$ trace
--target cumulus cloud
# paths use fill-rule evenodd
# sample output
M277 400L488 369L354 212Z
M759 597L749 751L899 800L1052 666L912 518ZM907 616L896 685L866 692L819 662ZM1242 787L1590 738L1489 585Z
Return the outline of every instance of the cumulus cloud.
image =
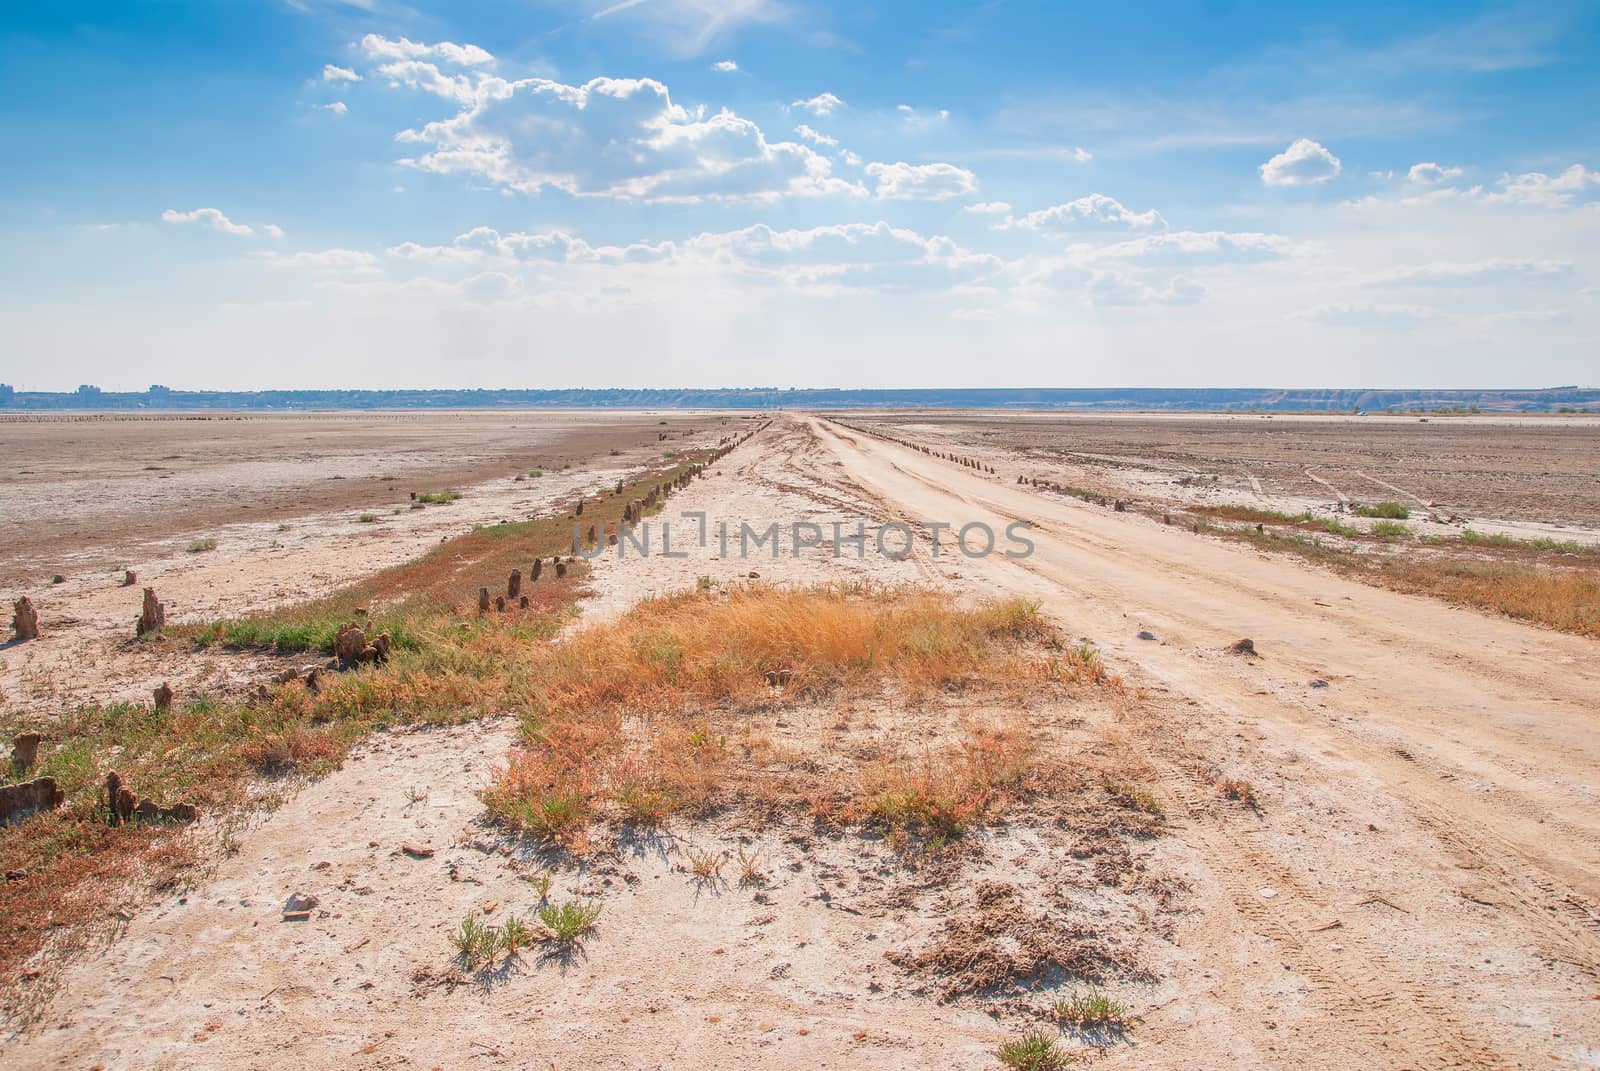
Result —
M326 63L323 69L321 78L325 81L349 81L354 82L362 80L362 76L353 70Z
M1519 279L1532 280L1558 278L1570 275L1573 269L1572 262L1531 258L1492 258L1474 262L1439 262L1401 267L1379 274L1369 281L1370 285L1465 286L1505 282Z
M963 211L970 213L982 215L1009 215L1013 209L1009 202L1002 201L994 201L990 202L980 202L964 206Z
M1430 307L1410 305L1334 303L1307 309L1295 314L1292 318L1338 326L1388 326L1405 327L1438 318L1438 312Z
M446 74L435 63L407 59L385 63L378 68L378 73L387 78L391 86L403 85L466 105L476 102L479 85L493 84L482 78L476 80L464 74Z
M347 114L348 109L345 103L341 101L335 101L330 103L316 106L322 110L326 110L340 116Z
M867 175L876 181L875 195L881 198L895 200L941 200L968 195L977 191L976 177L971 171L946 163L920 165L898 162L893 164L879 163L868 164L865 169Z
M412 42L408 38L389 39L376 34L367 34L360 42L361 49L371 59L388 61L431 60L457 66L475 67L492 65L495 59L489 52L475 45L460 45L450 42L430 44Z
M1066 203L1035 211L1024 216L1010 219L998 225L1002 228L1019 228L1043 231L1064 231L1088 228L1121 228L1143 230L1166 227L1165 221L1155 209L1142 213L1130 211L1114 198L1096 193Z
M1321 144L1310 139L1302 138L1297 140L1284 151L1268 160L1259 169L1263 183L1274 186L1296 186L1326 183L1339 175L1342 169L1341 161Z
M471 92L457 97L465 105L456 116L400 133L397 141L426 145L431 151L402 163L429 172L468 174L505 188L533 194L551 186L574 195L661 201L756 198L862 191L860 187L832 176L830 160L796 142L769 142L755 123L726 110L710 116L675 105L665 85L652 79L597 78L578 87L540 78L512 81L483 77Z
M723 73L732 73L738 71L738 66L736 62L732 60L722 60L712 64L712 70Z
M1445 167L1433 162L1415 163L1408 171L1408 181L1420 185L1438 185L1451 181L1463 173L1461 167Z
M171 209L164 210L160 217L163 222L174 224L188 224L193 223L236 236L251 236L256 232L250 225L232 222L220 209L208 207L182 212ZM280 230L274 236L282 235Z
M793 101L791 106L809 111L819 116L825 116L842 107L846 107L845 102L831 92L825 92L809 99Z

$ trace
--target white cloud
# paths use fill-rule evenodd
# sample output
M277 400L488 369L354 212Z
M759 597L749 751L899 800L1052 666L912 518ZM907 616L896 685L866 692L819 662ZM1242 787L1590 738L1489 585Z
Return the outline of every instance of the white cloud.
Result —
M760 224L734 232L701 234L684 244L688 256L709 256L715 263L747 273L774 276L794 285L940 289L993 276L1004 266L998 258L966 250L945 236L928 237L881 221L873 224L853 223L779 232Z
M830 160L796 142L769 142L755 123L726 110L709 116L675 105L665 85L655 80L598 78L577 87L539 78L511 82L486 77L456 116L401 133L396 140L432 146L426 155L401 162L429 172L470 174L504 188L532 194L551 186L574 195L661 201L691 202L708 199L769 199L782 196L864 191L858 186L832 176Z
M840 108L846 107L845 102L831 92L825 92L809 99L793 101L791 106L809 111L819 116L825 116Z
M412 42L406 38L391 39L375 34L367 34L360 42L363 53L375 60L399 61L410 60L435 60L457 66L485 66L494 64L494 57L487 51L475 45L460 45L450 42L430 44Z
M1451 181L1463 173L1461 167L1446 167L1433 162L1415 163L1408 171L1408 181L1420 185L1438 185Z
M1377 275L1368 282L1372 285L1469 286L1491 283L1501 283L1518 279L1545 279L1569 276L1574 268L1571 262L1530 258L1492 258L1474 262L1437 262L1396 268Z
M876 180L875 195L881 198L896 200L942 200L974 193L978 187L973 172L945 163L918 165L898 162L893 164L877 163L868 164L865 169L868 176Z
M282 228L274 224L263 224L261 230L268 236L274 239L282 239L285 233Z
M335 101L330 103L316 106L322 110L326 110L341 116L347 114L348 109L345 103L341 101Z
M1008 215L1012 210L1011 204L1004 201L995 201L991 202L980 202L964 206L962 211L975 214L986 215Z
M464 74L451 75L443 73L436 64L417 60L397 60L378 67L378 73L388 78L391 86L401 85L431 93L442 98L466 105L476 102L479 86L486 84L484 79L475 80Z
M1333 303L1295 313L1292 318L1339 326L1409 326L1438 318L1438 312L1432 308L1412 305Z
M1592 171L1580 164L1574 164L1554 177L1539 171L1505 176L1499 181L1503 189L1501 193L1488 195L1488 200L1498 200L1549 207L1563 207L1591 192L1600 190L1600 171Z
M1083 253L1088 260L1136 260L1148 264L1216 264L1243 263L1272 260L1295 255L1306 250L1282 236L1258 232L1176 231L1145 236L1105 246L1084 248Z
M167 208L161 215L162 222L174 224L182 224L197 223L212 229L236 236L252 236L255 232L251 226L234 222L218 209L206 207L183 212Z
M999 225L1002 229L1019 228L1043 231L1063 231L1081 229L1086 227L1143 229L1164 228L1167 223L1155 209L1142 213L1131 212L1114 198L1098 193L1094 193L1070 202L1035 211L1019 218L1009 219Z
M732 60L722 60L712 64L712 70L723 73L732 73L738 71L738 64Z
M805 140L819 145L833 147L839 144L837 139L819 132L807 125L801 124L795 127L795 133Z
M950 113L948 109L941 109L931 113L919 111L911 106L906 104L897 105L897 110L907 122L926 125L932 123L948 120Z
M1268 160L1259 169L1263 183L1274 186L1293 186L1321 184L1332 180L1341 173L1342 163L1325 147L1313 140L1302 138L1297 140L1284 151Z
M1163 287L1153 287L1136 278L1119 272L1099 271L1094 273L1086 289L1086 295L1091 304L1100 307L1123 307L1157 305L1181 306L1197 303L1205 297L1207 292L1203 286L1182 276L1176 276Z
M326 63L321 76L323 81L347 81L354 82L362 80L362 76L353 70Z

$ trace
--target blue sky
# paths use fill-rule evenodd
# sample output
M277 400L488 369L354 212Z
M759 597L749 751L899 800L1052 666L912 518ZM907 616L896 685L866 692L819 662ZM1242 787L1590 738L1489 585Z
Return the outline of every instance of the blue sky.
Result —
M3 15L0 203L0 379L26 389L193 387L834 385L1515 386L1600 383L1600 9L1594 5L1127 3L805 3L774 0L501 0L477 4L343 0L62 3Z

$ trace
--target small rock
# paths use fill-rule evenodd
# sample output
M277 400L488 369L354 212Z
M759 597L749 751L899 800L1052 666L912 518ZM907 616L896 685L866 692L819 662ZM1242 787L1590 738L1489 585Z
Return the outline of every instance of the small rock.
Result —
M1315 679L1310 682L1310 687L1317 689L1329 687L1329 682L1323 679Z
M1229 646L1228 650L1233 653L1241 655L1256 656L1258 653L1252 639L1246 638L1242 638Z
M57 574L52 577L52 584L62 584L66 582L65 576L61 574Z
M430 858L435 854L434 850L431 846L406 843L402 845L401 851L408 856L417 859L425 859Z
M1152 632L1146 631L1141 631L1137 633L1137 639L1147 641L1154 641L1157 637Z
M311 912L320 902L316 895L297 891L289 897L285 903L282 913L283 921L302 921L310 917Z

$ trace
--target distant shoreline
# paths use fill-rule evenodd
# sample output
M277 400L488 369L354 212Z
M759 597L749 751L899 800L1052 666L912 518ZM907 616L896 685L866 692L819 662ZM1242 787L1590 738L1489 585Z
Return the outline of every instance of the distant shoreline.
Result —
M111 392L85 387L73 392L27 392L0 385L0 415L50 413L253 413L490 410L730 410L969 409L1076 412L1245 412L1346 414L1357 412L1517 413L1600 412L1600 388L1559 387L1534 390L1283 389L1262 388L1130 388L768 389L381 390L185 391L162 388L141 392Z

